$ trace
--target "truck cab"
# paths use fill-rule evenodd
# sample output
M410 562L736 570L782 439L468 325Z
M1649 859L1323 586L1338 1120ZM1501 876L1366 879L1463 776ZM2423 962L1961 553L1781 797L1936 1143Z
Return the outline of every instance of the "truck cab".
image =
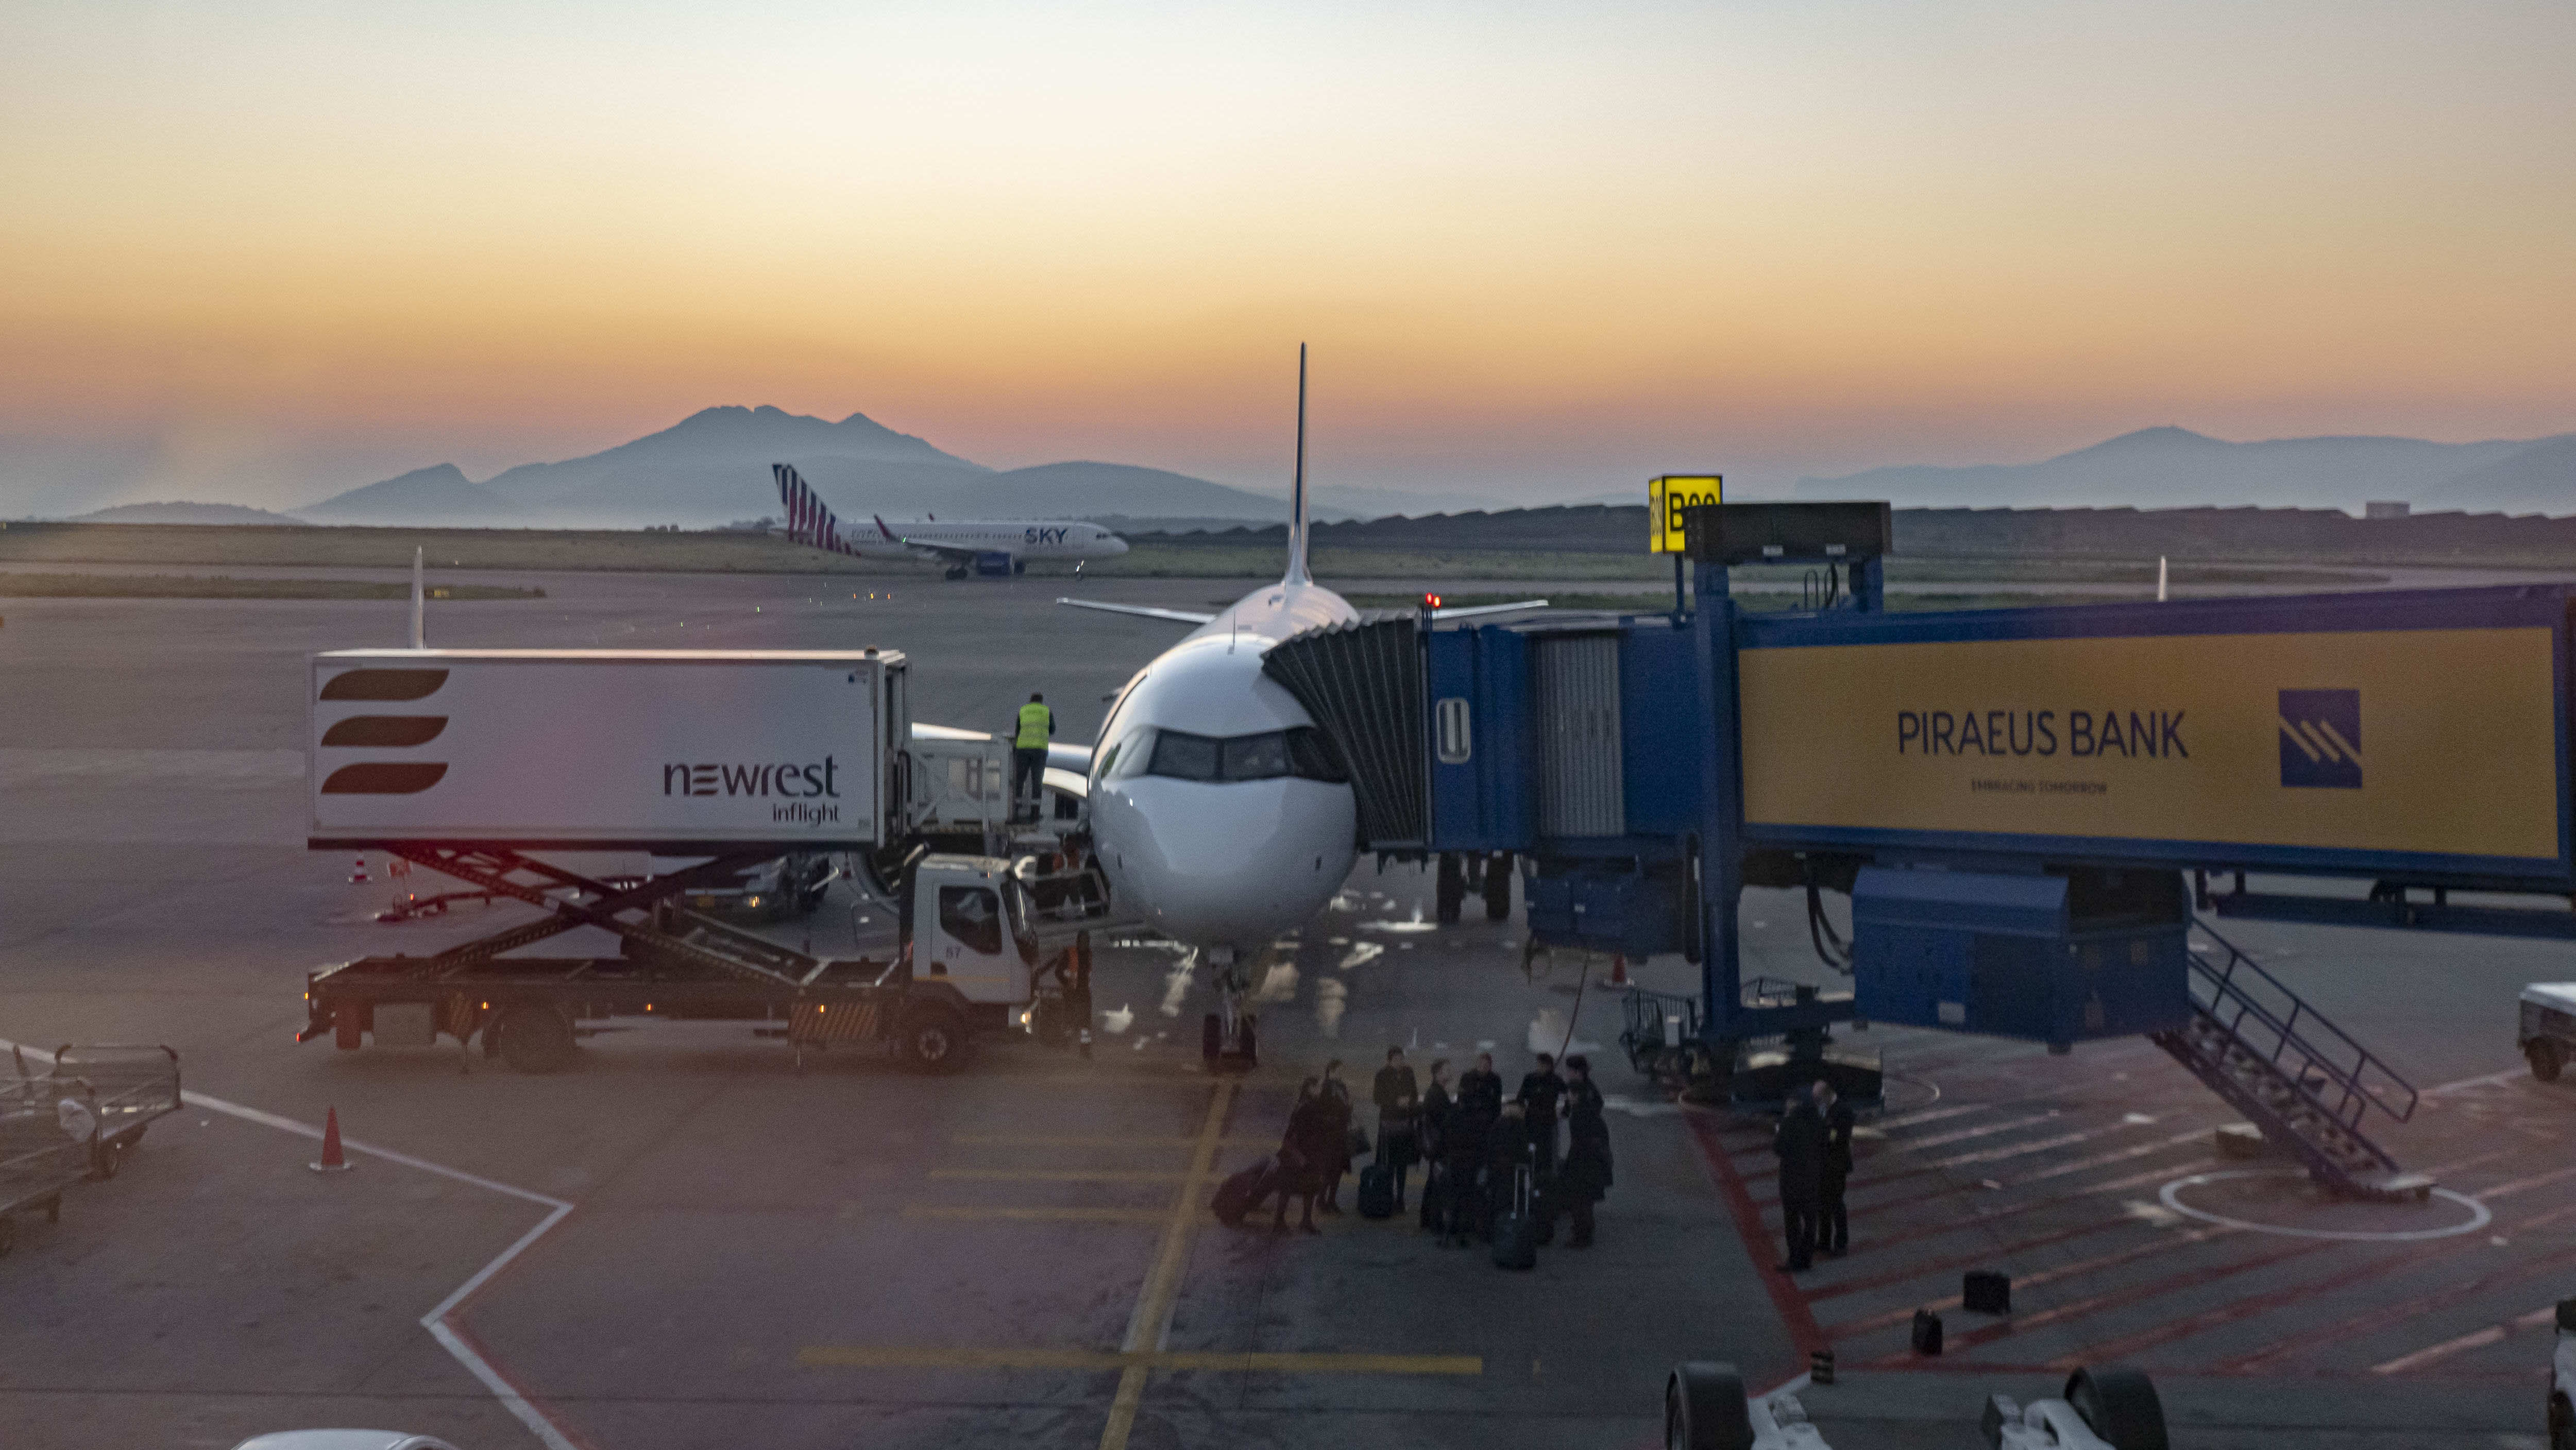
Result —
M913 979L916 984L945 983L970 1008L1010 1008L1026 1005L1032 998L1031 978L1041 958L1032 894L1010 861L997 857L931 853L917 862L904 903Z

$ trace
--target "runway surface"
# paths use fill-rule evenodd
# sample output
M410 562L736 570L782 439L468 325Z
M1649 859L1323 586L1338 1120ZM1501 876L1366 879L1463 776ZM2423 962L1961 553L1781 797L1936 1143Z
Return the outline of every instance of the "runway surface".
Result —
M1617 1061L1618 996L1572 962L1525 976L1517 921L1428 928L1426 877L1364 866L1263 985L1264 1068L1238 1083L1198 1071L1195 1026L1209 995L1151 942L1104 948L1094 998L1109 1018L1094 1057L1002 1046L962 1077L927 1080L851 1052L793 1071L783 1050L734 1029L678 1024L591 1039L576 1072L531 1079L455 1051L295 1046L305 971L359 954L433 950L505 918L375 925L392 883L300 845L306 653L402 641L401 603L18 600L0 636L0 1039L171 1043L199 1101L155 1127L122 1176L70 1194L59 1225L30 1217L0 1271L0 1445L227 1445L263 1429L363 1422L439 1433L464 1447L1413 1445L1637 1447L1657 1440L1661 1375L1678 1358L1732 1358L1761 1386L1787 1381L1829 1344L1843 1373L1804 1401L1838 1450L1968 1447L1984 1393L2045 1388L2079 1358L2122 1356L2155 1370L2182 1446L2224 1450L2537 1450L2547 1335L2530 1317L2576 1283L2576 1092L2519 1075L2512 998L2524 981L2576 978L2565 947L2320 929L2228 928L2233 937L2431 1094L2384 1141L2459 1197L2385 1211L2317 1203L2274 1165L2213 1156L2224 1108L2145 1042L2086 1045L2072 1054L1887 1027L1850 1035L1899 1078L1854 1176L1855 1252L1793 1281L1778 1274L1766 1125L1668 1101ZM1597 1246L1512 1275L1395 1222L1332 1218L1319 1238L1220 1228L1202 1210L1215 1179L1273 1147L1299 1078L1339 1055L1362 1088L1390 1041L1456 1062L1490 1042L1509 1081L1526 1069L1540 1012L1554 1041L1589 1045L1609 1092L1619 1171ZM1111 692L1178 627L1048 607L1064 580L961 584L823 578L508 574L546 600L432 605L432 639L450 645L906 649L919 719L992 728L1034 687L1085 740ZM1757 891L1744 909L1748 972L1822 983L1795 899ZM1229 592L1219 581L1099 581L1080 593L1191 608ZM1972 1266L2016 1276L2008 1321L1943 1307ZM314 1175L308 1126L332 1108L365 1151L347 1176ZM1951 1352L1934 1362L1905 1354L1904 1325L1919 1306L1947 1314ZM804 925L820 951L871 927L839 896ZM1659 958L1638 979L1684 991L1693 969Z

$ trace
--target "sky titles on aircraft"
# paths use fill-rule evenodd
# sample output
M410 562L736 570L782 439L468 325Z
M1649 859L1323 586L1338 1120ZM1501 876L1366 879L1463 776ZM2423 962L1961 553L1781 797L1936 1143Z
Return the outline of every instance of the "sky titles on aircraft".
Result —
M1897 754L2006 756L2069 757L2189 758L2182 732L2184 711L1989 710L1956 712L1900 710L1896 717Z

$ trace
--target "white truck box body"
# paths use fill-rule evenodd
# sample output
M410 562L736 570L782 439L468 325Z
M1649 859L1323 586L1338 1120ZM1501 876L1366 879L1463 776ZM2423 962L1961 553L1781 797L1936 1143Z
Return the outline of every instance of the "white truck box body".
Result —
M350 650L311 657L309 787L313 847L390 842L470 842L533 848L677 847L694 855L757 845L817 851L875 844L884 832L882 793L892 756L908 735L903 655L889 651Z

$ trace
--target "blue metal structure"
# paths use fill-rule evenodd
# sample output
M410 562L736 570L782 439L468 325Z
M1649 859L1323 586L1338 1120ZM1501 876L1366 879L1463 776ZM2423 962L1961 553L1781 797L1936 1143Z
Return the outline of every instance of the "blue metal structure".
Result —
M2068 1045L2086 1039L2147 1034L2341 1189L2384 1195L2416 1187L2361 1135L2357 1103L2411 1110L2412 1090L2226 943L2220 968L2186 948L2195 913L2576 938L2576 819L2568 764L2572 589L2562 584L1887 615L1879 551L1803 536L1777 512L1758 522L1792 541L1730 556L1849 572L1824 609L1749 615L1730 597L1727 550L1698 550L1690 611L1424 631L1430 852L1517 855L1534 945L1692 957L1704 973L1695 1030L1717 1048L1775 1035L1813 1062L1833 1024L1861 1017ZM1852 892L1854 993L1747 991L1737 936L1738 901L1746 883ZM1925 645L1991 674L2000 650L2073 650L2097 680L2144 682L2131 696L2069 697L2066 710L1985 711L1971 688L1959 714L1942 688L1900 710L1873 691L1902 688L1888 648ZM1579 636L1615 649L1618 703L1615 748L1618 801L1569 815L1582 770L1549 717L1548 652ZM2010 829L2011 812L1920 790L1926 752L1977 792L2090 791L2108 803L2048 818L2149 823L2123 832ZM1806 736L1801 709L1818 722L1810 765L1747 779L1746 748ZM2511 693L2513 741L2488 741L2474 698L2443 716L2437 706L2469 686ZM2368 897L2248 889L2248 873L2371 880ZM2392 801L2443 801L2455 766L2472 798L2443 835ZM2192 691L2200 674L2267 670L2219 707ZM2542 908L2449 902L2461 889L2556 897ZM2134 786L2162 763L2194 772L2189 790ZM1897 783L1885 802L1836 778L1846 768ZM1780 804L1779 775L1798 775L1824 803ZM2215 823L2206 834L2156 828L2165 819ZM1812 702L1782 683L1828 685ZM1765 691L1748 717L1747 672Z

